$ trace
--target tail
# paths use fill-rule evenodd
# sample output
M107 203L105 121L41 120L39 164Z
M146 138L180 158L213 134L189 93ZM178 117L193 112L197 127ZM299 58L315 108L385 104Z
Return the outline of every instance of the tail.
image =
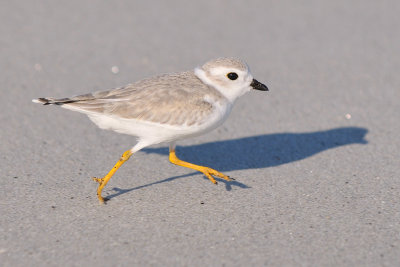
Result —
M53 98L40 98L36 99L33 99L32 102L37 103L39 103L45 105L60 105L72 103L79 101L80 100L76 100L68 98L57 99Z

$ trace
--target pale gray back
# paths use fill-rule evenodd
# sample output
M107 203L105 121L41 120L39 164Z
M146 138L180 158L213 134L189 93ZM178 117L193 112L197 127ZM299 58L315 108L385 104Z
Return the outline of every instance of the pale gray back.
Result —
M94 113L108 115L112 115L128 119L135 119L172 125L180 125L184 124L189 125L200 124L212 114L213 110L212 104L205 99L205 95L214 101L220 101L225 98L216 90L203 83L192 71L173 74L159 76L147 79L119 88L106 91L92 93L68 98L71 102L65 104L87 113Z

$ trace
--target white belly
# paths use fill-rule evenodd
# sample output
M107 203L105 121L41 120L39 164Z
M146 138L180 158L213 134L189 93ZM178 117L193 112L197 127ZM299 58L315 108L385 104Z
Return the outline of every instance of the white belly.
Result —
M204 123L195 125L170 125L157 123L134 119L126 119L108 115L98 114L88 114L89 118L99 127L103 129L112 130L121 133L131 135L138 137L138 140L149 145L157 144L159 143L176 141L177 140L199 135L214 129L223 123L231 111L231 105L226 105L222 106L216 107L215 111Z

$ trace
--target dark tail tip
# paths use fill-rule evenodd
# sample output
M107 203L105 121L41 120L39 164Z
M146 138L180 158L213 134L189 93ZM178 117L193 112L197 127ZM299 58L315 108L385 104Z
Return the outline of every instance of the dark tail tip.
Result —
M33 99L32 102L37 103L44 104L42 105L47 105L52 104L52 101L50 99L44 98L39 98L37 99Z
M52 102L48 99L46 98L38 98L37 100L44 105L50 105L51 103Z
M49 98L39 98L37 99L33 99L32 102L37 103L39 103L45 105L61 105L76 102L76 100L72 100L68 98L59 99Z

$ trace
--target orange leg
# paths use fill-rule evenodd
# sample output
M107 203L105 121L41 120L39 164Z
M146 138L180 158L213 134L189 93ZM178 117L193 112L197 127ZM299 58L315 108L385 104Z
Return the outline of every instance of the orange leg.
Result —
M219 177L224 179L228 181L235 180L211 168L193 164L181 160L176 156L175 149L170 149L169 155L169 159L171 163L181 166L196 170L202 172L212 183L217 184L217 181L215 180L213 176Z
M100 202L104 204L105 200L101 195L103 189L108 182L114 174L130 157L133 153L132 154L131 150L127 150L129 151L124 152L120 159L119 160L115 165L109 172L105 177L101 178L95 178L94 176L93 180L99 183L99 186L97 190L97 195Z

